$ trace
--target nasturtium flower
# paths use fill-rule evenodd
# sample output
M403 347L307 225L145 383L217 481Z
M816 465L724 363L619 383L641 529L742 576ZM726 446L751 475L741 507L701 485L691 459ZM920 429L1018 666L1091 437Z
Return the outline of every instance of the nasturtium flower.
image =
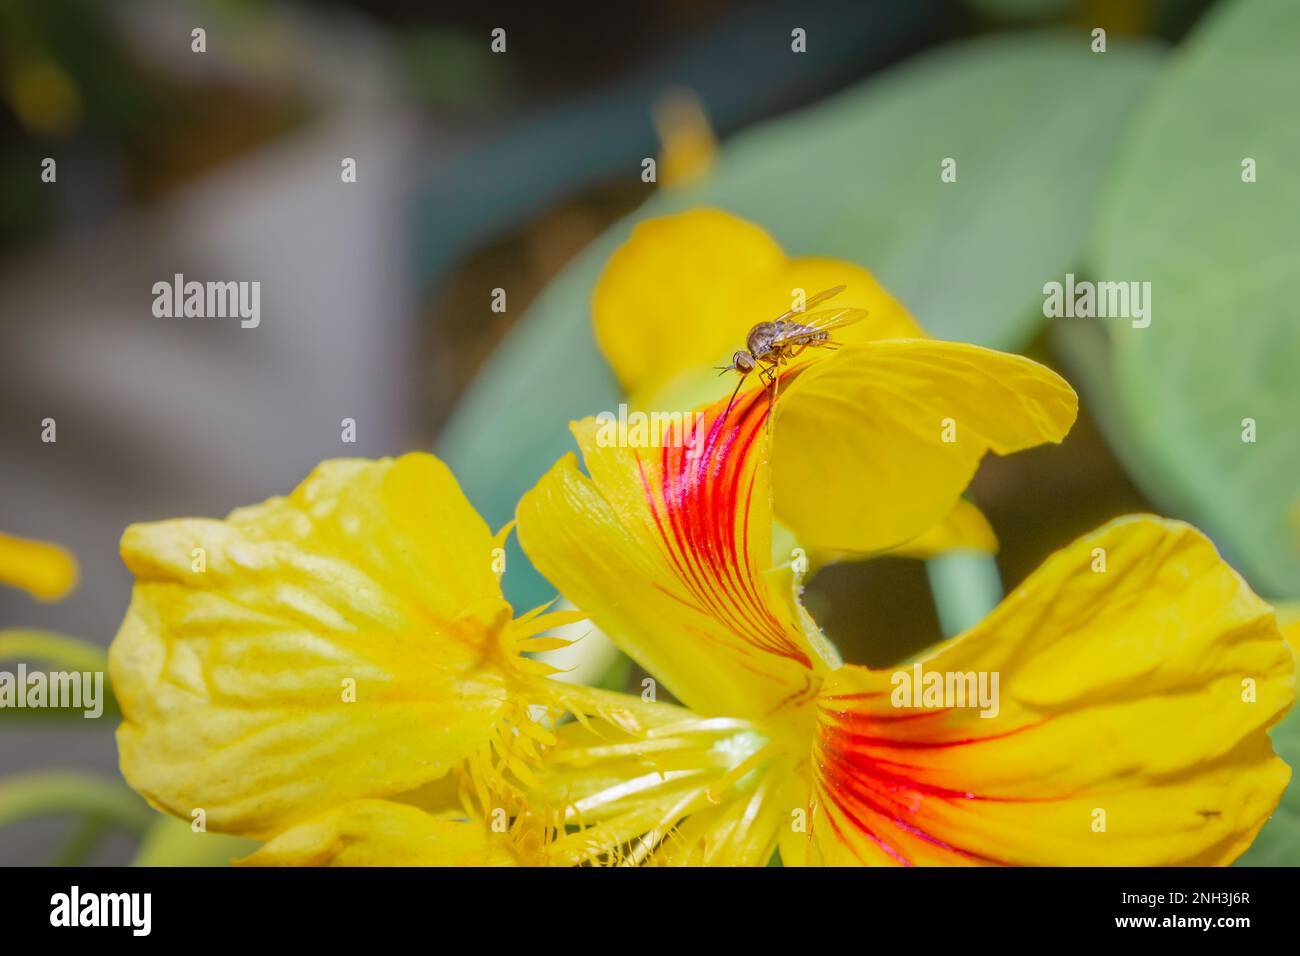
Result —
M603 705L580 688L547 679L554 669L525 655L557 644L539 634L576 616L538 609L515 618L499 588L497 555L504 533L494 535L469 504L446 466L430 455L411 454L392 461L335 460L322 463L291 495L235 511L224 521L188 519L130 526L122 538L121 552L136 581L127 615L110 649L110 674L125 718L117 733L122 771L128 782L156 807L218 831L272 840L251 862L460 862L467 854L481 860L536 861L546 827L520 810L519 789L554 736L548 726L557 712L577 710L598 723ZM492 830L465 821L497 813L511 825Z
M707 409L702 455L674 447L650 450L601 445L593 418L573 424L587 474L570 454L522 499L517 515L519 540L535 566L683 704L676 718L601 737L582 725L561 726L532 797L562 811L566 824L585 827L595 847L623 841L637 862L762 865L777 847L785 864L1065 864L1088 865L1223 864L1241 854L1276 805L1291 772L1273 753L1266 732L1293 701L1292 661L1272 613L1198 531L1182 523L1142 515L1117 519L1053 555L976 627L900 666L899 671L1000 676L995 712L926 699L921 706L897 707L895 672L844 664L799 602L799 580L789 562L774 562L765 395L752 390L724 416L725 400ZM974 393L958 407L959 419L997 420ZM1001 410L1037 419L1042 413L1025 399ZM796 368L779 402L793 401L804 369ZM708 730L711 748L694 738Z
M67 549L55 544L38 540L22 538L0 533L0 584L21 588L40 601L57 601L66 596L76 585L79 574L76 559Z
M970 345L933 340L868 271L852 263L821 257L788 257L770 235L756 225L717 210L702 209L642 222L609 260L592 295L594 336L636 409L670 411L703 405L734 389L734 375L719 377L714 367L727 364L754 324L774 318L826 289L846 287L823 307L866 309L867 319L833 332L838 351L805 351L806 372L780 386L790 391L776 408L771 468L777 518L811 555L866 554L899 549L922 556L954 546L993 551L997 542L979 510L961 497L985 452L1010 453L1064 436L1077 411L1077 397L1065 382L1045 367L1024 358ZM957 429L948 443L936 441L946 426ZM756 372L743 388L761 388Z

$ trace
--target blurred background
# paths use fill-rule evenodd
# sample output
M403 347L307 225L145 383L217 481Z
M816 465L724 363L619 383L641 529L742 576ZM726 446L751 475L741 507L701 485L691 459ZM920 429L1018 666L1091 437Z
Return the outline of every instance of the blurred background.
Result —
M0 588L0 628L41 628L107 647L131 593L116 543L127 523L186 515L214 516L289 490L322 458L434 449L446 457L487 519L503 524L519 496L568 446L567 419L618 406L619 389L591 339L587 298L603 261L637 218L711 204L760 222L793 253L834 255L867 265L935 335L1022 352L1059 369L1083 395L1081 418L1065 444L985 463L971 491L1003 542L995 574L1007 589L1075 536L1124 511L1155 510L1197 522L1264 596L1285 603L1300 597L1299 327L1291 289L1297 252L1300 26L1286 0L851 0L809 3L653 2L583 6L382 0L286 3L249 0L0 0L0 532L61 543L80 559L80 585L58 604ZM120 783L109 718L97 721L0 711L0 864L162 860L169 835ZM901 558L831 566L810 582L808 605L850 660L885 666L942 636L934 566ZM1153 327L1129 333L1126 322L1044 320L1042 285L1067 273L1155 283ZM261 282L261 321L155 318L152 287L180 272L188 279ZM517 609L554 596L515 548L504 584ZM1257 862L1300 863L1300 812L1292 807L1285 834L1275 820ZM959 156L959 189L937 198L938 161ZM102 786L117 811L81 813L78 798ZM1240 162L1258 157L1261 178L1243 195ZM1259 442L1243 452L1240 419L1259 419ZM232 847L217 839L202 863L229 857ZM341 442L343 419L355 420L355 444ZM57 442L41 441L45 418L57 422ZM658 158L656 181L642 178L646 157ZM44 159L56 160L56 181L42 181Z

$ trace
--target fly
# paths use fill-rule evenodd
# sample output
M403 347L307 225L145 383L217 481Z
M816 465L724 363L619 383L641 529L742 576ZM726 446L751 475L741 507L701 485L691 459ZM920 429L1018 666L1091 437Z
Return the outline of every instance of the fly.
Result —
M806 310L841 293L846 287L842 285L824 291L809 298L801 309L793 309L773 320L756 324L748 331L745 348L734 352L731 364L719 368L721 372L735 371L740 377L723 417L729 413L741 386L749 374L757 369L764 387L772 387L767 426L771 426L770 407L776 401L780 368L808 348L835 348L839 345L831 339L831 331L861 320L867 316L867 310L851 308L832 308L810 313Z

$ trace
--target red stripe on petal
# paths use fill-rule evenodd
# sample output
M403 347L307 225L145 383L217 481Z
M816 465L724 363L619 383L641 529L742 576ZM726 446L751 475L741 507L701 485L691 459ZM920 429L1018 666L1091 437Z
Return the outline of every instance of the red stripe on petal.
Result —
M719 402L706 411L700 427L705 429L697 456L681 445L663 447L657 464L637 458L641 482L649 507L652 527L661 542L667 561L686 595L673 595L683 604L710 616L721 628L753 648L812 667L796 625L779 617L770 604L765 583L761 580L758 559L767 560L769 555L751 555L749 529L758 472L764 450L769 403L767 390L759 388L740 396L725 417L726 402ZM797 369L786 372L786 380L798 373Z
M979 744L1011 737L1042 725L1045 721L1032 722L985 735L943 739L933 719L953 715L952 707L911 714L875 714L867 711L832 708L822 704L814 754L814 769L819 789L830 807L864 837L881 845L881 822L935 848L967 860L1006 866L1008 862L972 851L951 838L936 837L933 825L927 825L927 808L939 803L971 803L1028 804L1053 801L1054 797L1008 797L979 793L944 779L946 755L964 748L978 749ZM882 693L832 695L826 699L840 703L851 700L865 701L886 696ZM899 752L911 753L919 763L894 759ZM905 730L907 737L896 736Z

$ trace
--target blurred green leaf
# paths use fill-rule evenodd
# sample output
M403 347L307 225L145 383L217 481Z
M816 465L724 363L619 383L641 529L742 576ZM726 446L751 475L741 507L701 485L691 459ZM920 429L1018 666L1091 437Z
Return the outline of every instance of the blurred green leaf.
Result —
M1275 866L1300 866L1300 790L1295 775L1300 765L1300 709L1294 707L1280 724L1271 729L1270 734L1275 752L1292 768L1293 777L1274 814L1261 830L1251 847L1238 861L1241 865ZM1286 630L1300 622L1300 602L1277 603L1276 609L1279 625ZM1293 650L1300 651L1294 638L1291 642ZM1300 668L1300 656L1296 662Z
M1138 101L1164 57L1155 46L1116 42L1105 56L1090 53L1087 36L1046 33L995 37L932 52L814 108L765 124L726 143L711 177L692 189L659 193L587 249L539 298L469 391L446 431L439 448L484 516L497 525L511 517L517 499L571 445L566 426L570 419L616 407L620 393L591 337L589 303L592 288L609 255L638 220L701 205L721 207L766 226L792 254L837 256L868 266L938 336L1006 348L1021 346L1041 321L1042 285L1072 268L1080 257L1093 194L1130 107ZM504 584L515 603L538 603L552 594L516 549L511 552ZM948 156L957 159L957 182L940 182L940 162Z
M1091 54L1085 34L1039 33L995 36L928 53L814 109L762 126L728 144L712 178L691 192L662 194L641 211L653 216L691 205L716 205L766 226L791 253L836 256L868 266L935 336L1001 348L1020 348L1042 323L1042 285L1048 278L1059 278L1081 259L1096 189L1131 108L1138 103L1164 59L1158 47L1116 41L1105 55ZM940 182L940 162L949 156L958 162L956 183Z
M1261 830L1251 847L1237 862L1242 865L1257 866L1300 866L1300 787L1293 778L1274 814ZM1275 752L1295 771L1300 765L1300 712L1293 708L1292 712L1270 732Z
M1261 592L1282 595L1300 595L1300 443L1295 416L1300 412L1300 318L1295 289L1300 250L1300 179L1294 172L1300 151L1300 5L1289 0L1251 0L1223 5L1197 32L1141 110L1106 191L1096 234L1096 277L1112 281L1151 281L1151 325L1137 330L1124 321L1107 320L1114 342L1112 365L1129 445L1146 458L1136 476L1151 499L1185 514L1208 531ZM1243 183L1243 159L1255 159L1259 181ZM1243 419L1256 422L1257 442L1243 442Z

